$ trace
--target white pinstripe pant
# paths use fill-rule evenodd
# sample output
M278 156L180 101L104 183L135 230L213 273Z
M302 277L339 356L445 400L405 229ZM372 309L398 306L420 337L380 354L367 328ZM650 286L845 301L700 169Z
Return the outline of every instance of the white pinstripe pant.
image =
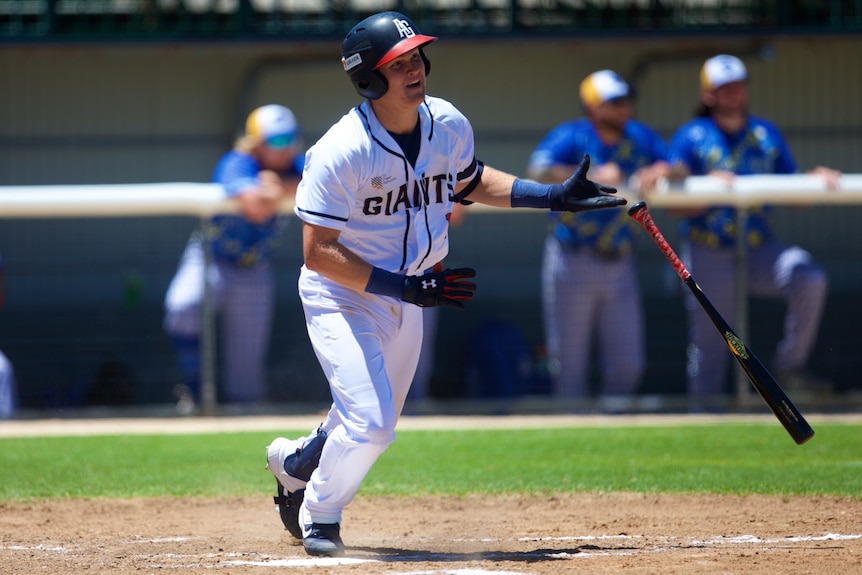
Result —
M600 395L627 395L635 392L645 368L643 314L634 257L630 254L615 260L604 259L587 250L567 248L555 236L549 235L546 240L542 269L543 301L546 341L556 394L561 397L582 398L590 394L588 379L590 352L594 339L598 346L600 368L602 379Z

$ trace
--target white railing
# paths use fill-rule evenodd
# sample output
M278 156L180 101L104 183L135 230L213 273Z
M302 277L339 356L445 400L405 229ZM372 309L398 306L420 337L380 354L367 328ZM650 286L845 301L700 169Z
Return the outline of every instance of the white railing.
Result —
M219 185L207 183L170 182L168 183L18 186L0 186L0 218L48 218L182 215L205 217L218 213L236 212L236 205L227 199ZM761 175L736 177L732 186L716 178L705 176L690 177L679 184L664 185L646 197L650 207L677 208L696 207L719 204L747 207L763 204L788 205L862 204L862 174L844 174L835 189L828 189L821 178L811 175ZM636 197L631 191L624 188L619 192L630 198ZM284 202L283 211L292 209L292 202ZM476 210L496 209L475 205Z
M13 186L0 186L0 218L21 218L36 217L43 218L184 215L205 217L220 212L230 212L234 209L226 198L222 187L216 184L175 182L171 183L75 185Z
M756 175L736 177L731 185L720 179L708 176L695 176L685 179L681 184L660 186L660 189L647 196L649 205L659 207L699 207L711 205L731 205L739 207L749 207L762 204L789 205L853 204L862 203L862 174L846 174L841 176L836 189L828 189L824 180L816 175Z

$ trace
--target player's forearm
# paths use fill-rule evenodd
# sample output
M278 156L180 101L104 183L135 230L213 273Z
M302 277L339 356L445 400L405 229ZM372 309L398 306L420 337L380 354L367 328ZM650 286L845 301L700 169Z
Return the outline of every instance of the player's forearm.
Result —
M519 179L513 175L486 165L483 172L481 181L467 199L474 202L500 208L521 207L548 208L550 200L550 189L547 185Z
M548 166L532 167L528 168L527 177L538 182L550 184L563 182L577 169L577 165L573 166L558 164L553 164Z
M574 174L561 184L545 184L517 178L510 174L485 166L480 183L468 197L469 200L497 207L548 209L552 211L569 211L573 212L619 206L625 204L625 199L612 196L616 189L592 182L586 178L590 166L589 157L585 155L584 159Z
M515 176L486 165L484 168L481 181L468 197L470 201L487 205L506 208L511 207L511 196L512 186L516 178Z
M367 284L373 267L337 241L338 233L333 230L305 224L303 228L303 249L304 263L307 268L317 272L343 286L359 291L363 291Z

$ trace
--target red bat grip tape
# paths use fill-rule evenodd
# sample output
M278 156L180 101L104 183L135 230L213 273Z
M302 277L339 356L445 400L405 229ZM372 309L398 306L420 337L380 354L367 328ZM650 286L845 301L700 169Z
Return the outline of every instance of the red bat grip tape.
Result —
M631 207L628 211L629 215L638 222L653 240L670 263L680 278L685 282L691 275L652 220L645 202L638 202Z

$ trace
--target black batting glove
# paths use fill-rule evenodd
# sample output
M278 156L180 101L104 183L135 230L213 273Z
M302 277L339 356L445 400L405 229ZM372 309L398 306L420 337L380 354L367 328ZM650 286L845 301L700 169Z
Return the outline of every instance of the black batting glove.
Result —
M586 175L590 166L590 156L586 154L575 173L562 183L553 185L550 192L549 205L550 210L558 212L564 211L569 212L575 212L620 206L627 204L626 198L614 196L616 188L599 184L587 179Z
M464 310L463 300L467 300L472 298L477 287L475 283L462 280L475 277L475 270L471 268L458 268L456 269L446 269L441 272L433 272L418 276L405 276L402 300L421 307L448 306Z

